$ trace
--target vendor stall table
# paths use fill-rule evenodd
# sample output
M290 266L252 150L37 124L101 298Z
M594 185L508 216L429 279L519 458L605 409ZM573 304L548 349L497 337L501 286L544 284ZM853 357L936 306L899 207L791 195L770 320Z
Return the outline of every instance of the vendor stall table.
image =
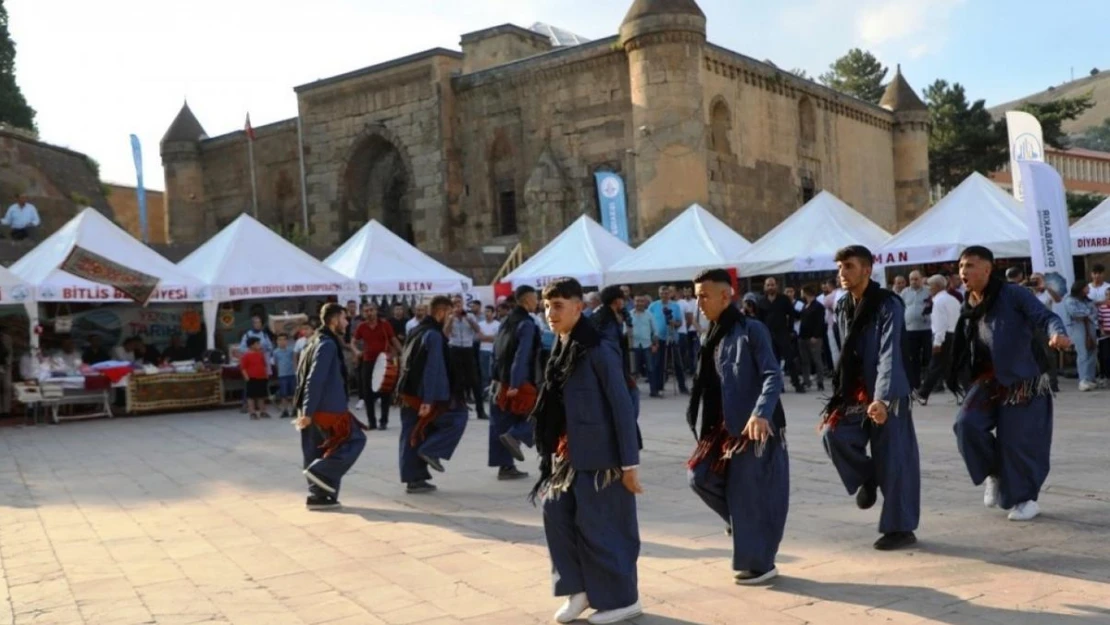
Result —
M84 376L76 376L72 378L60 378L44 381L38 384L18 383L13 385L16 392L16 399L34 411L38 423L38 412L40 408L48 410L54 423L58 423L64 420L75 420L102 417L113 418L108 384L97 385L93 388L87 387ZM58 409L63 406L92 406L94 411L62 415Z
M126 394L126 411L130 414L146 412L206 408L220 406L223 396L220 370L189 373L172 372L153 374L134 373L127 379Z

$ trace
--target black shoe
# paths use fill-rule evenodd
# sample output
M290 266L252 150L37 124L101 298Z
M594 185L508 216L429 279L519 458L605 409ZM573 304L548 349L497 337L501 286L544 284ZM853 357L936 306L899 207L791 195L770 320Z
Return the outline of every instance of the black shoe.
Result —
M287 410L283 410L280 416L281 419L286 419L291 418L291 413Z
M856 503L859 508L865 510L870 508L877 502L877 485L873 482L867 482L860 487L856 494Z
M437 490L436 486L426 481L420 481L406 483L406 494L421 494L433 492Z
M817 391L819 392L823 392L825 391L825 387L824 384L820 384L820 382L817 386Z
M1061 392L1058 383L1053 382L1052 384L1051 382L1050 388L1053 393L1059 393Z
M804 386L799 385L795 385L794 388L795 392L799 394L805 394L806 390Z
M309 495L306 500L306 508L309 510L329 510L341 508L341 505L339 501L333 497L317 495Z
M376 430L379 428L374 420L369 420L367 425L367 429L371 431Z
M688 390L684 389L682 389L679 391L680 395L688 396L690 394Z
M506 432L499 437L501 442L508 450L514 459L521 462L526 461L521 446L521 442L510 434Z
M885 534L874 543L875 550L888 551L895 550L910 546L917 542L916 535L912 532L893 532Z
M921 392L917 390L913 390L911 393L911 399L917 402L922 406L926 406L928 402L929 395Z
M514 466L510 467L502 467L498 473L497 479L501 481L515 480L527 478L529 474L519 470Z
M733 534L733 530L731 524L730 524L726 526L726 536L727 536L731 537Z
M439 460L426 455L422 453L418 454L419 458L425 462L430 468L438 472L444 472L445 470L443 466Z
M487 420L490 418L483 412L479 412L477 416L478 421L479 420Z
M383 420L383 421L379 423L377 429L383 431L389 430L388 429L388 424L387 422Z

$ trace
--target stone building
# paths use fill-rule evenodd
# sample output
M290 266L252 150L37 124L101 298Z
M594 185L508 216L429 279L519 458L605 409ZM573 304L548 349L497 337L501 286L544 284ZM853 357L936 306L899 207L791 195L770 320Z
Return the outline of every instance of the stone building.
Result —
M461 35L461 52L438 48L296 87L299 117L256 129L255 153L261 218L277 227L292 228L300 221L303 193L311 226L308 235L314 245L335 246L372 217L429 252L449 253L493 243L523 243L526 251L535 250L580 214L599 214L593 173L603 169L620 173L627 183L631 237L641 241L694 201L701 203L752 240L763 234L821 189L829 190L890 231L907 223L926 208L928 199L928 120L925 107L898 71L877 107L706 41L706 18L694 0L635 0L615 36L566 46L544 33L507 24ZM251 206L244 132L209 138L186 105L162 140L168 227L172 241L196 244Z

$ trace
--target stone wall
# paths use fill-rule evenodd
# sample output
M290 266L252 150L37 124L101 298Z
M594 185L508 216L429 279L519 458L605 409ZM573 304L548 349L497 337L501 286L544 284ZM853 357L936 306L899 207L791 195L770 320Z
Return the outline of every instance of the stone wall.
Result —
M297 147L296 119L291 119L255 128L254 155L258 202L258 219L278 232L287 232L292 228L300 228L302 221L300 175ZM209 238L244 212L250 214L253 208L247 138L244 130L208 139L200 143L204 185L205 209L201 242Z
M527 252L534 252L583 212L598 219L594 172L602 169L629 173L630 117L627 56L615 46L616 37L558 50L522 62L455 78L458 127L456 141L464 188L459 200L460 246L475 246L500 237L498 210L499 194L510 191L516 196L518 235Z
M116 222L130 234L137 239L142 240L138 206L138 200L135 187L117 184L105 184L109 192L107 200L114 214ZM167 244L166 214L163 191L146 189L146 196L148 227L148 244Z
M30 203L36 206L43 224L37 234L38 239L44 238L62 226L86 206L91 206L112 217L113 213L101 188L97 173L84 154L44 143L19 130L0 129L0 216L13 201L18 193L25 193Z
M803 187L812 182L813 192L828 190L885 228L893 228L895 220L891 114L735 53L712 45L706 47L702 78L705 94L711 208L727 223L753 241L770 230L804 202Z
M545 35L510 24L503 25L466 34L461 37L460 46L463 53L462 72L465 74L508 63L550 50L552 46L550 39Z
M375 197L362 204L358 202L363 176L374 176L358 168L370 167L388 150L396 149L405 184L401 205L413 227L416 246L434 251L446 248L448 148L445 144L444 107L451 105L444 98L451 72L459 70L460 53L436 49L334 78L297 87L305 147L306 182L311 222L311 240L318 245L338 245L371 218L387 221L383 206Z

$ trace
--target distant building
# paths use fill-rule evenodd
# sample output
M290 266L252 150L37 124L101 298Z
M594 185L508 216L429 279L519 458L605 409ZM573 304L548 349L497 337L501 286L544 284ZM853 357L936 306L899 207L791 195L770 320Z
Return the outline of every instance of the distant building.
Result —
M1077 148L1062 150L1046 146L1045 151L1045 162L1055 168L1063 178L1065 189L1071 193L1094 194L1110 196L1110 153ZM1005 189L1012 191L1012 179L1009 162L1001 170L990 174L990 178Z

